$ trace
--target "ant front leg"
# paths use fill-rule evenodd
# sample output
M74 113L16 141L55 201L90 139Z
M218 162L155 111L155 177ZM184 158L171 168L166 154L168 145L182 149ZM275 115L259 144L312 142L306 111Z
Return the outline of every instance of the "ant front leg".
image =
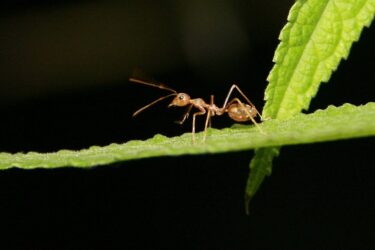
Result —
M179 123L177 124L182 125L189 116L191 110L193 106L192 103L191 106L190 104L184 113L181 120L180 121L176 121L176 123Z
M199 109L200 111L193 114L192 130L192 139L194 145L195 142L195 126L196 116L199 115L203 115L207 112L206 111L203 107L199 107Z

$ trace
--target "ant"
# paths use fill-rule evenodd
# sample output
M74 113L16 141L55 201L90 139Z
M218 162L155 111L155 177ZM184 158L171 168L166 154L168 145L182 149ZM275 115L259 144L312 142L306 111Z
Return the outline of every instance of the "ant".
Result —
M220 116L227 112L229 117L235 121L240 122L250 121L255 124L262 133L263 132L254 118L258 115L262 121L262 117L256 108L236 84L233 84L228 92L222 107L218 107L214 102L214 97L212 94L208 105L202 98L198 98L192 99L187 93L179 93L163 84L157 84L131 77L129 80L131 82L145 85L169 91L171 94L163 96L139 109L133 113L133 117L137 115L146 109L167 98L172 96L176 96L167 107L175 106L180 107L187 107L187 108L180 121L175 121L179 124L183 124L188 117L193 107L199 110L193 114L192 123L192 140L195 144L195 129L196 117L202 115L206 115L203 142L206 139L207 129L211 124L211 117L215 116ZM246 101L248 103L244 103L238 98L234 98L228 101L234 90L237 90Z

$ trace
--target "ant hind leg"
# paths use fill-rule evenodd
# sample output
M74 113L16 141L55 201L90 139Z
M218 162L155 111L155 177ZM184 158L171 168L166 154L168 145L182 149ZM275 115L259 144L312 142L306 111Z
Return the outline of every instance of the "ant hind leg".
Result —
M257 114L263 122L263 119L260 113L256 108L255 106L249 99L236 84L233 84L228 92L224 103L222 109L225 109L231 103L233 103L234 99L240 99L236 98L233 99L228 103L230 97L235 89L239 92L241 96L245 99L248 104L250 105L256 110Z
M244 103L237 98L233 98L228 104L228 106L233 103L236 102L237 102L240 106L246 113L248 117L251 121L258 129L262 134L266 134L261 128L257 122L255 120L246 107ZM259 115L258 111L256 109L257 114ZM254 107L255 109L255 106L251 106Z

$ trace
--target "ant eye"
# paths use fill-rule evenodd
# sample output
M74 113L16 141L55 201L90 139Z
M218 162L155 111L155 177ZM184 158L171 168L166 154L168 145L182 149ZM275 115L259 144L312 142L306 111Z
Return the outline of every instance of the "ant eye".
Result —
M178 94L175 98L174 100L173 98L173 105L176 106L180 106L180 107L188 105L190 101L190 96L188 94L184 93L178 93Z

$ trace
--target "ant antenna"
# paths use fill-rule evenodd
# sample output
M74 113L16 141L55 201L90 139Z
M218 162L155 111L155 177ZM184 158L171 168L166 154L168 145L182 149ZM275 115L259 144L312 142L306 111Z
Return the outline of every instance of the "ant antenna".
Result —
M133 116L133 117L137 115L141 112L148 108L165 99L169 97L177 95L177 93L178 92L174 93L161 97L154 101L139 109L135 112L134 112L132 116Z
M156 84L149 82L141 80L136 78L130 77L129 80L131 82L137 83L153 87L169 91L173 93L177 94L177 93L174 89L170 88L163 84Z
M172 92L173 93L162 97L161 97L154 101L139 109L135 112L133 113L133 117L137 115L141 112L148 108L165 99L169 97L177 95L177 91L173 90L175 89L170 88L163 84L155 84L151 82L145 81L137 78L131 77L130 76L129 81L132 82L149 86L165 90Z

